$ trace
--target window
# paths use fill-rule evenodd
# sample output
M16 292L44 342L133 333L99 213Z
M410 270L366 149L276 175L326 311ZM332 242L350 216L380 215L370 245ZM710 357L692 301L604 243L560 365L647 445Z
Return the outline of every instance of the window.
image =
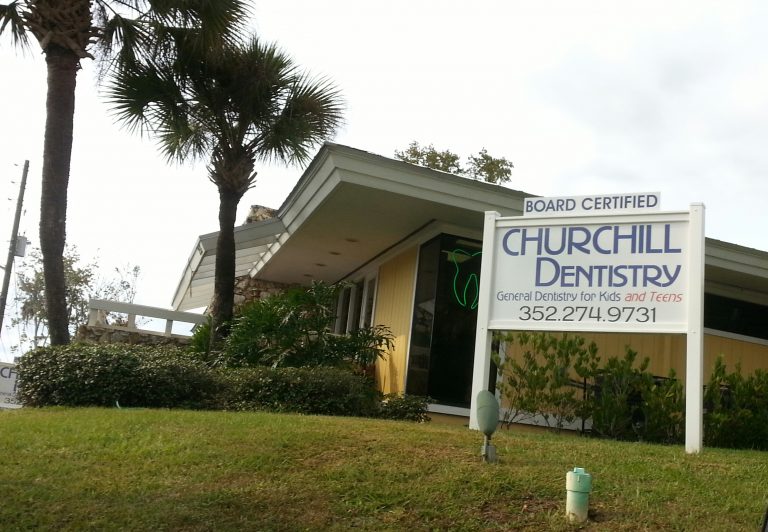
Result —
M340 291L337 303L337 319L334 332L338 334L345 334L362 327L368 327L372 325L373 312L375 299L376 277L362 279L354 283L345 285Z
M768 339L768 307L757 304L706 293L704 300L704 327L763 339Z
M406 389L408 394L427 395L439 403L453 406L468 407L470 402L473 361L482 242L449 235L441 235L422 246L419 255Z

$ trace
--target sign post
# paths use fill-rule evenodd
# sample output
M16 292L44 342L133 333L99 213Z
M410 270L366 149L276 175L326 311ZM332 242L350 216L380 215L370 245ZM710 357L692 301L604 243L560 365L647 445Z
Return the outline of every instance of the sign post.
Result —
M475 397L489 386L491 332L495 330L563 331L646 333L679 333L687 335L686 390L686 452L700 452L702 444L704 205L692 204L690 211L659 212L657 193L615 196L584 196L572 198L528 198L525 211L534 215L502 218L497 212L486 212L484 231L470 423L470 428L477 428Z

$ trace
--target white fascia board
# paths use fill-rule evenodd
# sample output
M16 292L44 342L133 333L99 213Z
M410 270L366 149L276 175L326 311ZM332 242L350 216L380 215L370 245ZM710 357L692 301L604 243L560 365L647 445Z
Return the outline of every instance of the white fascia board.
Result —
M290 237L291 232L287 229L282 233L280 234L276 241L272 243L254 264L248 272L251 278L256 277L261 270L281 247Z
M250 270L249 276L255 277L269 261L289 239L291 234L320 206L330 193L340 182L338 174L334 169L334 164L325 146L308 168L281 207L278 214L284 228L276 240L269 245L266 250Z
M352 183L381 189L416 198L420 198L480 212L494 208L501 209L507 215L522 214L524 199L533 195L505 187L426 168L342 146L331 146L333 163L340 171L342 180Z
M199 236L185 266L175 292L172 299L171 308L178 311L182 305L184 298L199 266L205 255L205 249ZM185 307L188 309L193 307Z
M724 269L768 279L768 253L758 250L741 246L734 244L713 239L706 239L705 252L705 264L708 266L719 267Z

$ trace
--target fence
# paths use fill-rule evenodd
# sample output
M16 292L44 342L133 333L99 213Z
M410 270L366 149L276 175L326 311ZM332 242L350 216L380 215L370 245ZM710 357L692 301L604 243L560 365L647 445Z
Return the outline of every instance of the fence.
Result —
M186 323L199 326L207 321L208 317L200 314L174 311L155 307L97 299L91 299L89 303L89 314L88 327L101 327L116 330L168 337L184 337L189 336L178 334L173 332L174 323ZM137 318L148 318L152 320L165 320L164 331L160 331L139 327L137 323ZM109 323L107 316L111 313L127 316Z

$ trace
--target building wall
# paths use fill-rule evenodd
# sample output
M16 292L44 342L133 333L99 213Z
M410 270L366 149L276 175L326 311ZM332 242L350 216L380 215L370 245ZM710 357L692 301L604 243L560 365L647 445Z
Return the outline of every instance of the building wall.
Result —
M386 393L404 393L408 346L412 315L412 307L415 271L418 251L415 247L404 252L380 266L378 274L378 283L376 295L376 306L374 314L374 323L390 327L395 339L394 348L385 359L377 361L376 378L380 390Z
M717 334L705 334L704 339L705 363L704 369L705 378L709 376L714 365L714 362L718 355L723 355L728 371L735 370L735 363L740 363L743 374L747 375L758 369L768 370L768 342L761 340L751 341L721 336Z

